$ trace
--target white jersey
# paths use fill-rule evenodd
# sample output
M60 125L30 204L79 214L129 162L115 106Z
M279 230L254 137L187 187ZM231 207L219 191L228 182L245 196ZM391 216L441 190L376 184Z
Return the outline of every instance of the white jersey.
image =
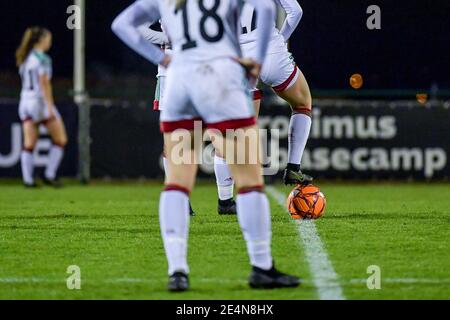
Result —
M136 30L146 21L155 22L160 19L174 51L174 60L189 62L203 62L216 59L237 57L241 56L239 41L240 28L239 17L239 11L242 0L188 0L180 1L158 0L138 0L119 15L112 24L112 28L118 37L139 54L155 64L163 64L165 56L161 50L147 42ZM270 0L244 0L251 3L261 15L257 22L258 28L258 34L257 49L253 57L258 63L263 63L267 50L270 26L268 21L274 20L274 3Z
M245 3L243 7L242 6L240 21L241 27L240 44L243 45L256 42L257 38L257 34L256 29L257 25L257 15L254 7L250 3ZM276 22L274 21L270 23L271 25L271 39L276 38L280 35L279 31L276 27Z
M203 61L226 57L233 57L240 56L239 38L239 22L237 18L238 6L236 0L187 1L179 8L175 10L174 2L164 0L159 1L162 19L162 26L169 39L175 55L180 59L192 61Z
M22 80L21 101L25 100L42 99L43 97L43 93L39 81L39 77L43 75L47 75L51 80L52 74L52 61L50 57L44 53L39 51L33 50L28 56L22 65L20 66L19 71Z
M173 50L173 57L167 72L167 83L162 103L164 107L160 115L161 129L165 134L180 129L194 130L196 119L201 119L206 127L224 132L230 129L246 128L256 124L255 111L251 103L244 70L235 58L242 56L239 41L240 28L239 19L240 0L191 0L179 1L157 0L139 0L122 12L113 22L112 29L125 43L148 60L156 64L167 63L165 54L158 48L147 41L137 30L143 23L161 21ZM258 34L257 49L254 59L262 64L266 56L270 29L268 22L275 19L275 9L272 0L246 0L253 4L260 17L257 23Z
M276 3L286 12L287 17L281 30L277 28L275 20L271 22L270 42L268 52L268 54L273 54L283 52L286 47L286 43L298 25L301 19L303 13L301 8L297 1L298 0L276 0ZM241 27L240 43L244 54L244 56L252 56L257 48L256 47L256 42L258 34L256 30L257 26L257 15L253 6L249 3L245 3L242 9L241 17L240 21Z
M32 121L37 124L44 123L52 118L47 105L45 102L43 92L40 86L39 77L45 74L50 80L52 77L52 61L50 57L44 53L39 51L33 50L28 56L22 65L20 66L19 71L22 81L21 97L19 107L19 116L22 121ZM56 118L60 118L60 115L56 108L54 108L54 114Z
M162 31L152 30L152 24L148 23L143 25L138 29L141 34L145 39L153 44L161 47L165 54L172 55L172 50L170 45L169 40L162 26L161 27ZM158 70L157 78L165 77L167 70L163 67L159 65Z

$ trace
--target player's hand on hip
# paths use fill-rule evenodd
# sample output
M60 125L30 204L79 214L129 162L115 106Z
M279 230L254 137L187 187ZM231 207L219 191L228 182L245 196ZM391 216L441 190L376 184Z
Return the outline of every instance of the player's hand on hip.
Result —
M260 75L262 67L262 65L250 58L237 58L236 61L240 63L246 70L249 77L256 79L258 79Z
M165 67L163 68L168 68L168 67L170 64L172 60L171 56L169 55L165 55L161 63L161 66Z

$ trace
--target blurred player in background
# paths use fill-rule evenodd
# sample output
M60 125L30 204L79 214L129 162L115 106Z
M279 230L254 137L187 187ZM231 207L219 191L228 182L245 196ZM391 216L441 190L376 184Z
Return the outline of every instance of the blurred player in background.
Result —
M260 80L273 89L275 93L289 103L293 113L290 121L288 155L288 164L283 177L285 185L298 184L308 184L312 182L313 178L301 172L300 164L311 129L312 119L312 99L308 84L304 76L297 66L291 53L289 52L287 42L299 24L303 14L302 9L296 0L274 0L286 13L286 18L280 31L273 20L270 34L271 38L267 55L261 73ZM253 55L257 47L256 43L257 35L257 13L251 4L246 3L242 9L241 22L242 27L240 41L244 57ZM215 159L215 170L219 192L219 197L227 198L232 194L234 181L225 160L217 153ZM253 88L254 104L258 114L259 113L263 91Z
M207 2L203 0L139 0L124 11L113 23L113 30L125 43L150 61L168 68L167 81L164 101L165 107L161 114L161 129L164 134L169 164L165 190L160 196L160 216L161 230L169 266L169 291L184 291L189 289L187 254L189 219L189 195L195 183L199 146L191 141L196 120L202 120L207 129L215 129L213 143L221 154L227 155L227 159L239 190L237 200L238 218L247 244L248 252L253 269L248 283L255 288L296 287L300 279L279 272L274 266L271 253L271 224L269 203L264 191L261 164L248 161L251 153L258 149L257 143L251 151L245 140L228 139L224 134L226 130L242 129L246 133L257 132L256 118L245 83L245 71L237 62L241 63L253 77L258 77L267 49L270 26L268 22L274 20L274 7L271 0L246 0L254 5L259 16L257 48L253 57L242 60L239 43L238 0L216 0ZM165 30L169 36L174 52L173 58L149 43L136 30L147 21L157 21L161 18ZM190 159L191 163L176 163L179 159L171 152L180 142L176 135L186 132L179 129L187 130L187 136L181 141L183 153ZM223 150L224 142L233 149L244 150L246 162L239 164Z
M234 182L227 165L225 160L221 157L219 162L216 155L214 160L215 170L217 182L219 195L218 206L218 213L222 215L236 215L236 203L234 199ZM164 50L166 54L171 54L170 44L167 35L164 33L160 24L154 25L147 24L140 27L139 30L144 37L153 44L160 46ZM166 69L158 65L157 86L155 93L154 110L161 111L164 107L162 103L165 92L166 74ZM164 156L163 160L165 172L167 173L167 158ZM225 170L220 170L220 166L226 166ZM195 215L191 207L191 209L191 215Z
M22 87L19 108L19 116L23 123L24 146L21 158L21 163L23 179L25 186L32 188L37 186L34 180L34 173L33 152L39 136L39 125L45 125L53 143L49 155L49 162L46 168L43 178L44 183L56 187L62 187L61 183L57 180L57 172L63 157L64 152L64 148L67 143L67 134L61 117L55 105L52 90L51 80L52 76L52 60L46 53L50 50L52 43L52 35L49 30L41 27L31 27L26 30L21 43L16 52L16 61L22 81Z

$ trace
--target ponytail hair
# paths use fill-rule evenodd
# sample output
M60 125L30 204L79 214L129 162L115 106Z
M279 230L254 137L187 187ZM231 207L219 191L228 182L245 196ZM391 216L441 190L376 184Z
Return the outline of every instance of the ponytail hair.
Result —
M16 51L15 55L16 57L16 64L18 68L23 64L25 60L36 44L46 35L50 33L50 31L42 27L37 27L33 27L27 28L24 34L20 45Z

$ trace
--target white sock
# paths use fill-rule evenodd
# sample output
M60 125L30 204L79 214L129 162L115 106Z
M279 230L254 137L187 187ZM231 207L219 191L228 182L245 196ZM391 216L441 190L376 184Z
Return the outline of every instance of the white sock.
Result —
M62 160L64 154L64 150L61 146L53 145L50 150L49 155L49 161L46 168L45 173L45 177L50 180L54 180L56 177L57 171Z
M245 238L250 259L251 265L265 270L269 270L273 267L273 262L271 254L271 223L269 202L265 193L253 191L254 192L240 193L237 197L237 207L238 219Z
M304 114L293 114L290 121L289 136L289 144L288 159L288 163L300 165L303 155L310 134L312 122L312 118Z
M189 273L187 261L188 229L189 231L189 198L186 193L175 189L170 189L169 187L161 194L159 211L161 232L168 262L168 273L171 275L176 272L180 272Z
M22 174L24 183L29 184L33 184L34 182L33 174L34 168L33 157L33 153L29 151L24 150L21 154L21 162Z
M165 174L167 177L168 171L168 161L166 157L164 155L163 160L163 165Z
M230 170L226 160L216 155L214 158L214 167L216 178L219 199L223 201L231 199L234 197L234 181Z

